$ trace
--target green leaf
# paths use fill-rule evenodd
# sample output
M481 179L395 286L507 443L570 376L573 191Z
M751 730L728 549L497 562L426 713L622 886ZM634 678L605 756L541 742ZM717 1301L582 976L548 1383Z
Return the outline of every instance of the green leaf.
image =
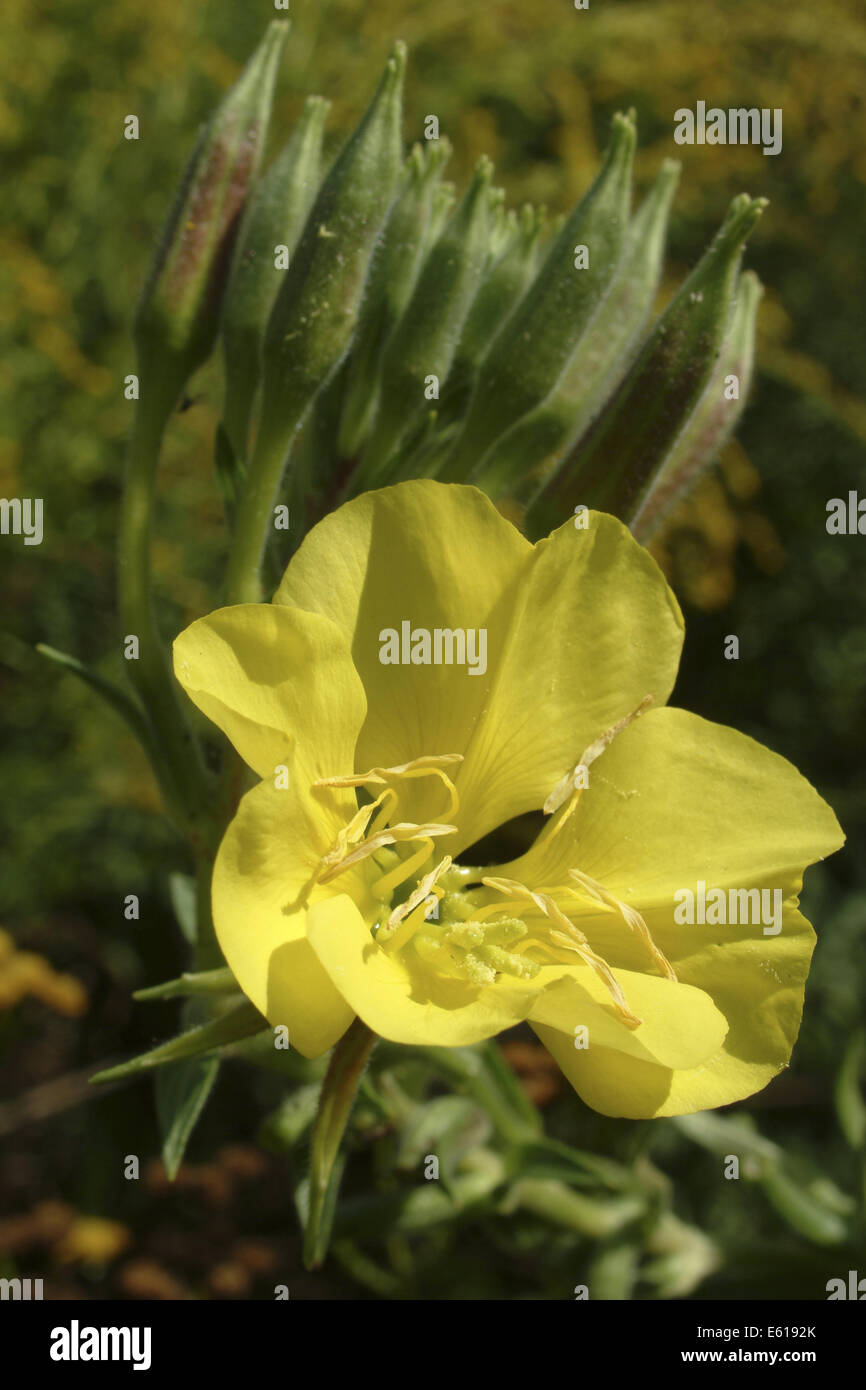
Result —
M310 1177L303 1178L296 1192L296 1207L306 1233L305 1238L304 1257L306 1268L311 1269L320 1267L326 1256L336 1213L337 1198L346 1161L345 1153L338 1153L333 1161L323 1193L317 1197L313 1208L310 1201Z
M133 995L134 1000L143 1002L181 997L194 997L218 995L240 991L234 975L228 967L199 972L186 972L182 976L159 985L136 991Z
M508 1142L523 1142L541 1133L541 1120L496 1044L490 1043L478 1046L444 1048L430 1047L417 1048L417 1052L426 1058L452 1083L462 1084L489 1115L495 1126Z
M397 1167L412 1170L422 1163L429 1153L438 1157L442 1179L450 1178L461 1158L488 1139L492 1129L490 1119L480 1107L466 1096L442 1096L417 1106L411 1118L402 1130L397 1159Z
M852 1036L846 1049L842 1064L836 1079L834 1094L836 1108L840 1124L847 1141L853 1149L860 1150L866 1143L866 1107L860 1085L860 1076L866 1056L866 1032L859 1030Z
M272 1150L283 1151L292 1148L311 1127L315 1117L322 1085L315 1082L300 1086L282 1102L280 1106L265 1119L259 1129L259 1141L263 1146Z
M601 1185L613 1191L637 1191L634 1173L611 1160L576 1150L554 1139L543 1139L520 1145L512 1156L515 1176L559 1180L571 1186L597 1188Z
M750 1178L758 1177L768 1164L781 1162L783 1151L774 1143L758 1133L750 1117L744 1115L733 1117L720 1116L711 1112L699 1112L674 1118L672 1122L677 1129L698 1145L723 1158L730 1154L753 1161L752 1170L744 1173L744 1177Z
M174 914L186 942L191 946L195 945L197 938L197 904L195 880L191 876L176 872L168 875L169 894Z
M522 1178L512 1185L500 1209L503 1214L511 1214L518 1210L527 1210L546 1221L562 1226L579 1234L597 1239L611 1236L644 1214L646 1210L646 1202L635 1195L610 1198L605 1196L591 1197L571 1191L565 1184L554 1180Z
M207 1057L187 1060L161 1070L155 1078L155 1088L157 1111L162 1137L162 1156L169 1179L173 1181L181 1164L188 1141L214 1086L220 1064L218 1057Z
M792 1176L780 1165L769 1168L761 1180L761 1184L769 1200L788 1225L815 1244L826 1246L842 1245L849 1239L849 1223L837 1211L833 1210L811 1190L805 1186L799 1176Z
M155 752L151 729L146 716L139 704L121 688L108 679L87 667L77 659L46 644L38 643L34 649L44 657L74 674L99 695L123 719L134 734L149 757L153 762Z
M247 1000L229 1012L204 1024L193 1028L164 1044L134 1059L98 1073L90 1078L91 1084L101 1084L133 1077L176 1061L205 1055L235 1041L266 1029L267 1025L261 1014Z

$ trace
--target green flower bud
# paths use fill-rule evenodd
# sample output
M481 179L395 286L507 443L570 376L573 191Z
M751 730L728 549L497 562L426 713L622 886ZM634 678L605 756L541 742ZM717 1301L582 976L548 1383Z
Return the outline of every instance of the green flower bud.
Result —
M443 168L451 153L450 143L443 139L424 150L416 144L405 166L399 190L371 269L358 331L354 342L339 437L339 452L346 460L356 457L367 435L378 395L378 371L382 347L401 316L412 293L427 249L432 210Z
M256 600L260 597L259 566L289 445L310 403L344 356L356 327L369 261L380 235L399 177L402 160L400 131L406 50L402 42L396 45L370 107L327 175L307 220L289 270L285 274L267 325L263 347L262 402L258 434L238 514L227 582L231 601Z
M480 367L464 427L439 476L447 482L467 478L492 442L521 416L541 402L553 388L585 328L609 286L620 257L629 219L631 176L636 136L633 117L619 114L614 118L612 134L605 163L596 181L569 218L551 246L534 281L500 329Z
M739 277L736 303L721 353L704 392L661 469L654 479L631 525L632 532L644 543L652 536L667 513L693 488L701 474L717 457L723 445L732 433L745 405L752 376L756 323L763 287L754 272L748 271Z
M546 534L580 504L611 513L630 523L705 388L724 342L744 242L760 216L767 202L742 195L735 199L716 238L666 310L631 370L591 428L532 504L525 519L529 534Z
M141 377L157 377L166 396L177 397L190 375L211 355L217 332L221 300L229 272L231 256L247 194L256 177L265 144L276 75L288 29L286 21L273 21L254 55L201 134L189 162L148 277L136 315L134 333Z
M405 48L401 43L394 50L370 107L328 174L307 221L292 264L283 281L267 325L264 344L262 435L278 435L287 444L304 409L345 353L356 326L368 267L396 187L401 167L400 134Z
M578 439L624 376L637 349L658 288L669 212L681 167L674 161L665 161L655 183L629 227L622 256L609 291L577 345L552 393L536 408L520 419L489 451L471 480L495 498L509 491L521 502L528 502L574 442Z
M252 192L237 244L221 320L226 388L223 421L233 448L240 457L245 456L250 413L260 373L260 346L267 320L280 286L282 272L274 265L278 247L290 258L294 251L320 183L323 128L330 103L317 96L308 97L292 135Z
M465 319L478 288L487 255L491 215L490 182L494 166L482 156L470 186L425 261L418 282L401 319L384 348L381 389L372 437L365 452L359 476L361 487L378 486L387 477L388 466L405 434L425 415L449 371Z
M434 192L430 224L427 241L428 250L439 238L452 212L457 200L456 186L451 182L439 184Z
M466 320L443 394L442 414L450 420L465 409L478 367L502 322L527 289L536 269L539 240L545 220L545 211L526 204L521 211L519 219L512 210L507 223L509 235L500 241L500 254L493 262L476 295Z

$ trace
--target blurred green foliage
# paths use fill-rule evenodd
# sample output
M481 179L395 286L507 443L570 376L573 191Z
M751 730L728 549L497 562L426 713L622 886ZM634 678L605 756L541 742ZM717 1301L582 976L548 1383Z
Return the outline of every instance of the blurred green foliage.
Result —
M856 848L865 828L866 603L861 538L826 535L826 500L866 486L864 300L866 17L857 0L691 4L689 0L609 0L580 13L564 0L539 11L513 0L469 8L455 0L297 0L275 115L275 144L314 90L332 99L326 156L357 117L395 36L411 45L405 135L417 139L430 112L455 146L451 175L463 185L481 152L492 156L511 204L528 197L563 212L592 180L612 111L634 105L639 121L638 183L645 189L666 154L685 163L671 230L666 293L695 262L732 196L743 189L772 201L747 258L765 284L753 401L721 467L671 521L656 550L685 606L688 640L675 702L752 734L794 761L836 809L853 847L809 873L804 908L820 933L803 1028L789 1073L709 1128L687 1122L625 1123L588 1113L567 1088L546 1099L544 1125L553 1149L528 1153L463 1079L422 1060L376 1060L355 1124L356 1163L336 1249L349 1292L456 1297L566 1297L589 1276L614 1296L824 1297L824 1283L864 1258L862 1094L847 1042L863 1019L866 994L866 861ZM122 379L133 368L129 328L145 267L196 128L231 81L275 11L263 0L240 7L231 0L57 0L51 5L7 0L0 21L6 76L0 99L0 138L8 186L0 213L1 495L45 498L45 540L39 548L0 538L0 697L4 730L0 855L4 926L84 981L92 1006L84 1021L53 1023L29 1003L1 1016L0 1041L11 1067L2 1094L92 1062L142 1050L168 1031L172 1005L147 1006L163 1029L128 1008L128 991L177 972L166 874L187 866L163 822L147 767L129 735L76 683L33 653L41 640L116 674L122 658L112 592L118 504L130 410ZM223 518L210 464L220 369L212 363L193 384L194 405L174 420L166 452L155 562L166 634L213 606L224 546ZM9 1191L14 1206L48 1190L85 1210L133 1222L151 1219L119 1178L119 1153L157 1151L155 1116L128 1091L45 1122L62 1148L87 1138L91 1164L26 1162L33 1130L22 1130ZM673 112L696 103L783 108L784 151L768 159L757 147L674 147ZM259 1079L251 1090L227 1068L193 1148L201 1154L241 1129L251 1138L283 1082ZM639 1205L605 1233L583 1230L580 1202L549 1211L551 1182L577 1198L588 1184L598 1205L624 1183ZM428 1124L454 1165L439 1197L416 1178ZM278 1111L264 1137L283 1154L302 1138L305 1119ZM590 1177L555 1150L557 1141L610 1162ZM722 1181L723 1155L753 1145L739 1182ZM141 922L123 920L125 894L141 894ZM725 634L740 635L740 661L722 660ZM140 140L123 140L123 118L139 116Z

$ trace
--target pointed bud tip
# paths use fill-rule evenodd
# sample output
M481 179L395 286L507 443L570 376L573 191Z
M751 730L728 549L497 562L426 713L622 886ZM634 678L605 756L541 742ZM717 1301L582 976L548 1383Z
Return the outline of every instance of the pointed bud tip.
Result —
M406 69L408 49L406 43L402 40L397 40L394 44L386 66L387 73L393 82L402 82Z
M291 26L291 21L287 18L271 20L258 47L249 61L248 68L253 69L264 69L279 61Z
M416 141L407 157L404 168L408 183L420 183L426 172L426 165L423 150L419 142Z
M447 136L440 136L438 140L427 144L426 157L428 173L433 176L442 170L450 158L453 152L453 147Z
M740 277L738 291L751 306L756 306L764 296L765 288L754 270L746 270Z
M637 133L636 124L631 113L616 112L612 120L609 139L605 153L604 168L599 178L603 177L604 171L609 169L612 164L623 167L630 166L634 157L637 141Z
M730 204L727 214L717 235L717 245L731 245L742 243L748 237L768 205L767 198L752 198L745 193L735 197Z
M611 127L611 138L618 137L622 139L636 136L637 127L636 112L634 106L625 112L616 112L612 118Z

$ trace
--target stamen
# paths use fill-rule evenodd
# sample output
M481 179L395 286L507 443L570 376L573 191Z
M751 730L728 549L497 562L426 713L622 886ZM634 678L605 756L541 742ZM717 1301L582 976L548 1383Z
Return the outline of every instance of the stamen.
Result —
M427 922L430 910L444 895L442 889L436 885L428 896L415 906L414 910L396 928L392 935L381 941L385 926L376 935L376 940L390 951L399 951L412 940L416 933Z
M653 701L653 696L649 693L641 702L636 709L613 725L587 747L575 767L558 782L544 803L543 808L544 814L551 815L559 809L571 795L572 802L552 833L556 833L573 812L583 788L578 785L578 775L581 770L586 770L605 750L618 734L644 713Z
M452 856L445 856L419 883L407 899L393 910L386 923L377 934L377 940L380 944L393 943L395 933L401 922L412 913L419 904L430 896L431 890L439 877L452 863ZM408 859L400 866L406 868L409 863ZM379 887L381 881L374 887Z
M603 886L588 876L575 869L569 869L569 875L594 899L619 912L631 930L641 937L648 949L653 959L667 978L676 982L677 976L671 964L654 942L644 919L640 913L623 901L619 899Z
M335 858L337 851L331 851L326 858L330 866L319 878L320 883L327 882L349 867L378 852L383 846L455 833L458 828L454 825L433 824L419 825L412 823L399 823L368 837L353 851L337 862ZM403 881L407 875L402 871L408 861L403 861L393 873L399 875L394 879L395 884ZM380 885L386 880L379 879ZM387 880L392 875L385 875Z
M459 795L453 781L443 772L443 767L463 761L463 754L443 754L439 755L427 755L393 767L376 767L365 773L319 779L312 785L323 787L356 787L368 784L384 784L390 779L411 779L435 776L441 780L449 795L449 804L442 814L445 819L453 819L459 809Z
M346 826L340 829L333 849L323 856L322 863L327 866L340 863L347 853L349 845L358 843L367 832L371 818L389 797L394 798L394 793L388 789L371 803L359 809Z
M498 892L530 901L548 920L556 924L562 930L549 932L550 939L578 955L601 978L609 992L623 1022L630 1027L638 1027L642 1020L630 1010L622 990L606 961L593 951L583 933L570 921L547 893L534 891L514 880L485 877L482 883Z

